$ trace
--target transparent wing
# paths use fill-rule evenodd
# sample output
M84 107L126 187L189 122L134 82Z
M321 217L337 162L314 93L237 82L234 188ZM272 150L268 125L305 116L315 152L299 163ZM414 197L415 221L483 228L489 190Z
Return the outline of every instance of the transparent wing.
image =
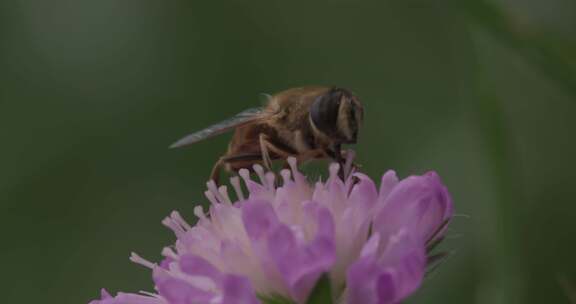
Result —
M241 112L232 117L228 119L208 127L202 130L192 133L182 138L170 146L170 148L176 148L193 144L202 140L213 137L231 130L235 128L258 119L264 108L252 108Z
M273 98L273 96L269 94L265 93L260 93L259 96L260 103L263 105L266 105L270 103Z

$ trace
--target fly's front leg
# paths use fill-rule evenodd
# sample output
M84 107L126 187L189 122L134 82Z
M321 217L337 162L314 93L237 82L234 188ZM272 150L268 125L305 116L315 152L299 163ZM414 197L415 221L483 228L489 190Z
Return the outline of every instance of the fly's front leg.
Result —
M340 167L339 175L343 180L347 178L353 172L357 169L362 167L354 161L354 154L353 156L354 151L350 150L342 150L340 145L334 145L332 149L328 151L328 155L332 158L339 163Z
M329 149L327 149L326 154L340 165L339 173L338 174L340 178L344 180L346 177L345 167L346 165L346 160L344 156L345 152L341 149L341 145L339 144L335 144Z
M342 153L342 159L344 159L344 161L346 169L347 174L350 174L356 171L360 168L361 168L361 165L354 161L355 156L355 152L352 150L343 150Z
M270 171L272 167L272 163L268 149L268 143L267 136L263 134L260 134L259 139L260 149L262 154L262 158L264 166Z
M289 152L277 146L270 142L268 136L264 134L260 134L259 139L261 152L262 154L262 158L264 165L268 170L272 170L272 160L270 155L270 151L280 158L285 159L292 155Z
M337 144L338 145L334 145L326 150L325 152L327 156L331 158L335 161L341 165L343 165L345 161L345 159L343 155L345 152L341 149L341 145Z

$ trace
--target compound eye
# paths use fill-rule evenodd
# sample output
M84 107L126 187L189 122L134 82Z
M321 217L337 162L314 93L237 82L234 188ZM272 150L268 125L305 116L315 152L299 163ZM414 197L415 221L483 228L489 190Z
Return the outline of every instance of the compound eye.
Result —
M311 106L310 113L311 119L316 128L328 136L332 136L336 134L339 109L342 95L341 93L335 90L331 90L325 94L318 97Z

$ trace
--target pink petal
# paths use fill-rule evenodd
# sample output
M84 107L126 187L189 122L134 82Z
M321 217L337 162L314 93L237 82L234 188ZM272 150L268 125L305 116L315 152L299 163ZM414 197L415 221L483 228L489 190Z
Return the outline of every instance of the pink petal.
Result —
M222 279L222 275L216 268L203 258L190 254L186 254L181 257L179 261L180 269L185 273L194 276L202 276L207 277L214 281L218 286Z
M228 275L224 278L223 285L223 297L222 304L258 304L260 303L256 297L255 293L251 286L250 282L244 277L239 276L235 275Z
M327 272L335 261L334 234L333 224L331 215L327 209L323 208L316 208L316 222L317 228L316 235L312 241L308 244L304 244L297 240L292 230L287 225L280 225L268 236L267 245L269 256L276 266L291 294L294 299L300 303L305 300L317 281L323 273ZM310 209L314 209L313 204Z
M435 173L430 173L423 176L412 176L405 179L398 183L387 197L385 201L384 206L378 213L374 221L374 226L384 239L399 231L401 228L405 228L418 237L424 242L428 241L432 235L451 215L451 200L444 187Z
M273 208L267 201L246 201L242 207L242 220L247 233L250 238L254 240L261 239L270 233L280 223Z
M370 212L372 208L376 203L378 195L377 191L376 186L372 180L366 175L361 173L357 173L353 175L358 178L359 182L353 186L351 193L349 197L349 201L359 206L362 210L366 210L366 212Z
M395 171L391 170L389 170L382 176L381 183L379 191L379 196L378 200L383 202L390 193L394 187L398 184L399 181Z
M426 258L423 245L415 240L405 233L401 233L390 240L382 254L371 255L374 251L373 237L363 250L364 255L350 266L347 274L348 292L347 303L352 304L358 303L375 304L391 304L400 302L416 290L420 285L424 275Z

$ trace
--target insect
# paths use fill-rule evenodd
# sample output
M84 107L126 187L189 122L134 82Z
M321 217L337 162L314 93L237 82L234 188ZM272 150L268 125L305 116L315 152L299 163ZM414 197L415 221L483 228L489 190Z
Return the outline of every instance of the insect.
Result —
M268 98L268 102L264 107L248 109L228 119L202 130L187 135L169 147L174 148L190 145L211 137L233 130L235 132L226 152L214 165L210 178L217 183L222 168L234 172L244 168L251 168L253 164L260 163L270 170L273 160L285 159L289 156L294 156L300 164L309 160L328 158L343 164L345 152L341 149L342 144L354 144L357 140L359 128L363 120L364 110L358 98L350 91L343 88L319 86L304 87L288 89Z

